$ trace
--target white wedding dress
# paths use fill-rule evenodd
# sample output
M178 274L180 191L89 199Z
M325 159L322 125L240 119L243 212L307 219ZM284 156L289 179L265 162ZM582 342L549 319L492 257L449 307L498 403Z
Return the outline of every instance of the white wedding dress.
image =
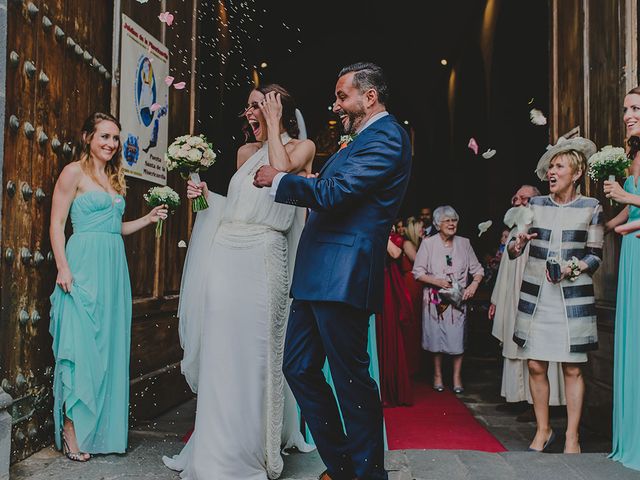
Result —
M283 348L290 302L288 293L297 244L304 222L304 209L274 202L267 189L253 187L253 177L259 167L269 163L266 143L232 176L227 198L209 193L210 208L198 213L185 263L179 306L180 334L184 355L182 371L194 392L198 392L195 430L180 455L162 458L167 467L180 471L182 478L192 480L264 480L278 478L283 468L282 449L294 446L303 452L312 450L300 432L296 403L282 373ZM283 144L291 139L283 133Z

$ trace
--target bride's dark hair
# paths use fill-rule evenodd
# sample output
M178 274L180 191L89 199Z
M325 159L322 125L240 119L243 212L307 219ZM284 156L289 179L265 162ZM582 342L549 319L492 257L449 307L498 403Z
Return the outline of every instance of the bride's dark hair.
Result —
M252 89L260 92L265 95L270 92L274 92L280 95L282 106L282 116L281 121L284 128L291 138L298 138L300 133L298 124L295 113L296 105L294 98L285 88L278 84L272 83L273 84L268 84ZM251 130L246 120L243 129L245 133L245 137L249 139Z

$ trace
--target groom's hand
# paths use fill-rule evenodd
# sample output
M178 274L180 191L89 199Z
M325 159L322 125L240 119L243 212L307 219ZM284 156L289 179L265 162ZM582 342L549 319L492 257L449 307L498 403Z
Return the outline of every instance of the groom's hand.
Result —
M269 165L264 165L255 173L253 185L259 188L266 187L271 187L274 178L280 171L274 168Z

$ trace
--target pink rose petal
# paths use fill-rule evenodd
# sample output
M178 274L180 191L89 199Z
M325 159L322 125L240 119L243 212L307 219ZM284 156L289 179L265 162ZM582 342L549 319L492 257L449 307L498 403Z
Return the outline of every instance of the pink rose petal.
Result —
M176 89L180 90L185 88L186 84L184 81L182 82L176 83L173 85L175 89Z
M474 153L476 155L478 154L479 148L477 143L475 139L474 138L470 138L468 145L468 149L469 147Z
M162 12L158 17L160 21L165 23L168 25L166 26L171 26L173 22L174 18L174 15L169 12Z
M165 82L167 86L171 86L174 80L174 77L170 76L168 76L165 78Z
M150 108L151 112L154 112L161 108L161 105L158 103L154 103Z

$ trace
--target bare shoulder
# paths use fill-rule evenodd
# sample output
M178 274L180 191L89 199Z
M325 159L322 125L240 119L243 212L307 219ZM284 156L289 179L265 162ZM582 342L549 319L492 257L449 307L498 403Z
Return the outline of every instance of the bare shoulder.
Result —
M75 161L66 165L63 169L58 179L59 182L70 183L74 183L78 184L82 180L84 173L81 166L79 162Z
M237 168L239 168L254 154L258 151L262 144L258 142L248 143L243 145L238 149L237 156Z

